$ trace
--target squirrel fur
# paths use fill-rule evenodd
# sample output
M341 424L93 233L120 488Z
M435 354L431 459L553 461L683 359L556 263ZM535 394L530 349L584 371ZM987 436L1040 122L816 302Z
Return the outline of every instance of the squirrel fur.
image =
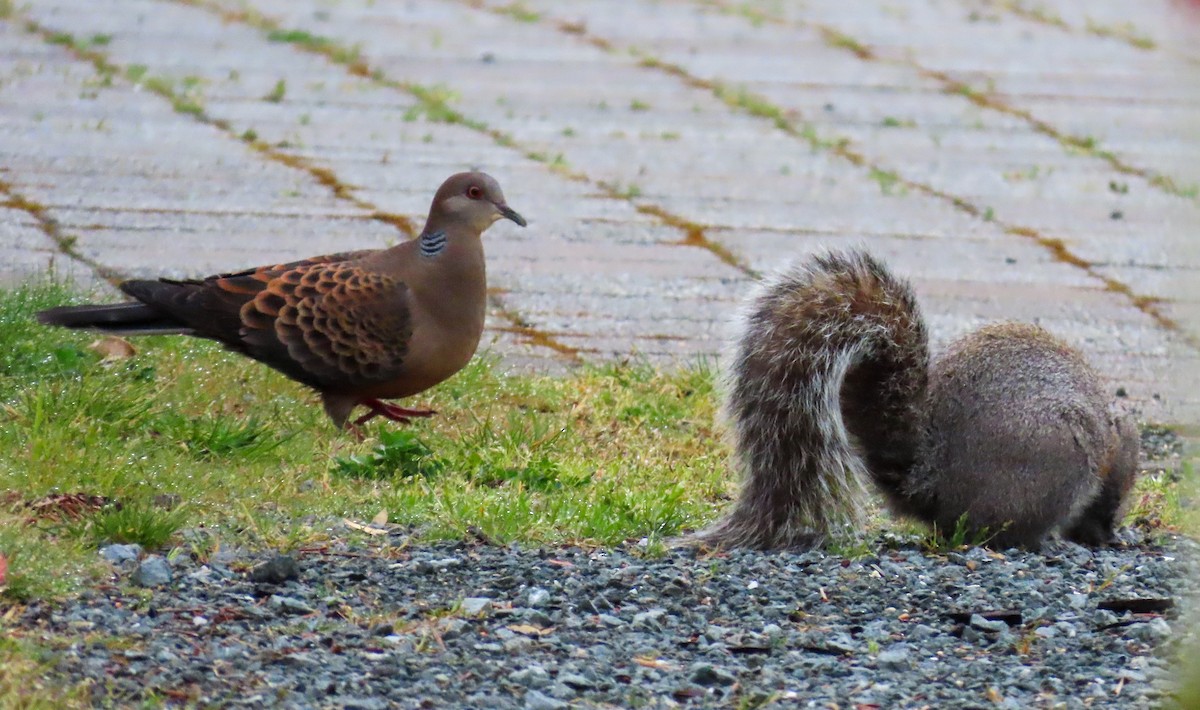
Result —
M1053 532L1083 544L1098 545L1109 542L1137 468L1139 437L1133 424L1105 394L1097 375L1078 352L1036 325L1009 322L988 326L962 337L931 363L926 328L911 286L866 252L831 252L797 264L771 280L752 298L726 374L726 415L731 422L736 464L745 479L738 502L726 517L695 537L715 547L812 548L840 528L858 523L867 481L880 491L893 512L932 524L942 533L954 531L962 519L971 533L989 537L988 545L1036 547Z

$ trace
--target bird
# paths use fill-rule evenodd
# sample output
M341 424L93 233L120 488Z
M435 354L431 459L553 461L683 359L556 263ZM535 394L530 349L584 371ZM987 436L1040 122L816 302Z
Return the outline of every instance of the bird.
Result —
M117 287L133 300L122 303L55 307L35 314L41 324L99 331L114 335L182 334L218 341L230 350L252 358L315 390L335 427L361 435L357 427L377 415L402 424L437 412L402 407L384 400L406 398L426 390L454 375L471 360L483 333L487 292L482 233L499 219L508 219L525 228L526 220L509 206L497 181L485 172L463 172L448 177L436 192L420 236L388 248L343 252L194 279L126 280ZM359 405L368 411L353 422L349 417Z

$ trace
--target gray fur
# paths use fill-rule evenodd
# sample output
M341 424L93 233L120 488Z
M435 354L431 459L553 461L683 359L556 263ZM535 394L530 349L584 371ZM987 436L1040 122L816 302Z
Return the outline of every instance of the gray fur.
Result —
M725 374L726 415L731 425L736 464L746 481L732 513L692 538L712 545L761 548L801 548L816 545L840 528L858 524L866 481L872 481L894 511L951 531L963 515L971 531L988 531L996 544L1035 546L1058 529L1078 541L1098 545L1111 537L1113 522L1132 481L1137 459L1137 432L1108 402L1093 371L1078 353L1037 326L1013 323L989 326L959 339L930 367L926 330L911 286L863 251L833 252L796 265L768 280L750 300Z

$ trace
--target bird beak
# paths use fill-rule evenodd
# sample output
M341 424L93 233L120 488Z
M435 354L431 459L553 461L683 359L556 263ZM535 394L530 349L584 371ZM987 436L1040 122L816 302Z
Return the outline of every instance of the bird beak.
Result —
M510 220L523 227L527 226L526 220L518 213L506 205L501 203L496 205L502 217Z

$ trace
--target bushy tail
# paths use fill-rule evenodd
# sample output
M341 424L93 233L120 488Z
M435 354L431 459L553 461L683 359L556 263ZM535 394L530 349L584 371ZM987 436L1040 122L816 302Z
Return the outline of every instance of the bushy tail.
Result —
M919 455L929 354L926 331L910 285L894 277L883 264L862 251L833 252L795 264L767 282L749 304L726 376L726 414L733 428L736 463L746 480L737 505L727 517L695 537L708 544L760 548L811 547L836 527L859 519L864 477L868 475L904 509L903 484Z

